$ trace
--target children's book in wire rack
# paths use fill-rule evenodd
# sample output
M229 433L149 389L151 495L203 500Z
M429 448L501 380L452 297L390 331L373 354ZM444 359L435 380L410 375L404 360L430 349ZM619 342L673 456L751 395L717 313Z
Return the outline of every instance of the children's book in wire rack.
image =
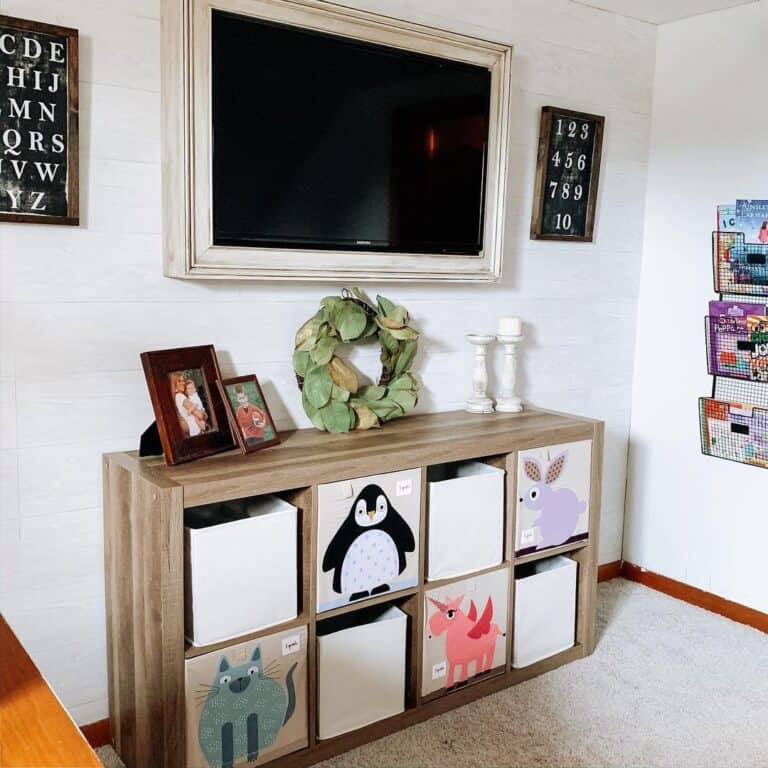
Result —
M700 398L699 413L702 450L704 454L768 469L768 306L768 201L738 200L735 205L718 206L718 228L712 239L715 290L720 294L719 300L711 301L705 323L708 372L713 376L712 397Z

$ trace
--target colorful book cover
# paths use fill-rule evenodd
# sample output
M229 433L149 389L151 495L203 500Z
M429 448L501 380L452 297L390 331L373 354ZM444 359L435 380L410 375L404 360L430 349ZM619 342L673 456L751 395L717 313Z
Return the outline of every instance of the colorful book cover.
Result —
M744 233L747 243L768 243L768 200L737 200L736 205L735 220L736 230Z
M753 303L713 300L709 302L709 316L717 318L732 317L736 318L745 317L749 315L764 315L766 312L766 305L761 303Z
M736 206L732 204L717 205L717 217L718 221L717 228L718 231L736 231Z
M768 316L762 315L748 315L747 320L747 328L749 339L752 345L751 356L751 380L764 383L768 382Z

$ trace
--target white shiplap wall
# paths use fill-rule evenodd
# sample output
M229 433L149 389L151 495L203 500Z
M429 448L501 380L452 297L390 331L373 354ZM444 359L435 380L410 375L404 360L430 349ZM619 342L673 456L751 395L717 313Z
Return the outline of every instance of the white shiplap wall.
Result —
M78 228L0 224L2 427L1 439L0 607L79 723L95 721L107 713L103 590L100 453L133 448L152 415L139 362L140 351L211 342L217 346L225 375L257 371L280 426L305 425L290 363L294 330L315 311L319 299L340 286L179 282L161 276L159 33L159 0L0 0L0 12L81 29L81 159L82 225ZM522 392L531 403L606 419L608 425L600 560L606 562L620 557L635 315L643 220L655 39L654 27L560 0L356 0L360 7L514 44L512 128L504 278L500 285L481 287L382 285L383 291L408 307L423 336L417 369L423 380L422 411L459 408L468 392L471 365L464 332L493 330L500 314L518 314L526 320L528 336L522 360ZM607 115L595 245L537 244L527 239L540 107L548 103ZM355 350L351 358L373 374L376 368L376 350ZM496 350L492 385L497 384L501 357Z

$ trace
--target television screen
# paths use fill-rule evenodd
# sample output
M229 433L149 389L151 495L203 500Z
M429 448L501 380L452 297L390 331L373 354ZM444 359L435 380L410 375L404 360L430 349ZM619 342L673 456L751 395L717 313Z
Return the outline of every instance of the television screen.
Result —
M215 245L424 253L478 254L483 246L484 183L488 136L491 73L487 68L219 11L212 11L212 201L213 241Z

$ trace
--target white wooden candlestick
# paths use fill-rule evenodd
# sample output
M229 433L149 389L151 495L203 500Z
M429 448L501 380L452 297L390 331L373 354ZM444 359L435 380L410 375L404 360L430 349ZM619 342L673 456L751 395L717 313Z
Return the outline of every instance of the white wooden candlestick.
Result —
M487 346L494 341L495 337L489 334L467 334L466 339L474 346L475 358L472 382L473 386L473 396L466 401L466 411L472 413L492 413L494 409L493 402L487 395L488 377L486 365L487 351Z
M496 338L504 347L504 363L501 386L501 394L496 407L499 412L519 412L523 410L522 400L515 394L517 370L516 345L523 339L522 335L509 335L499 334Z

